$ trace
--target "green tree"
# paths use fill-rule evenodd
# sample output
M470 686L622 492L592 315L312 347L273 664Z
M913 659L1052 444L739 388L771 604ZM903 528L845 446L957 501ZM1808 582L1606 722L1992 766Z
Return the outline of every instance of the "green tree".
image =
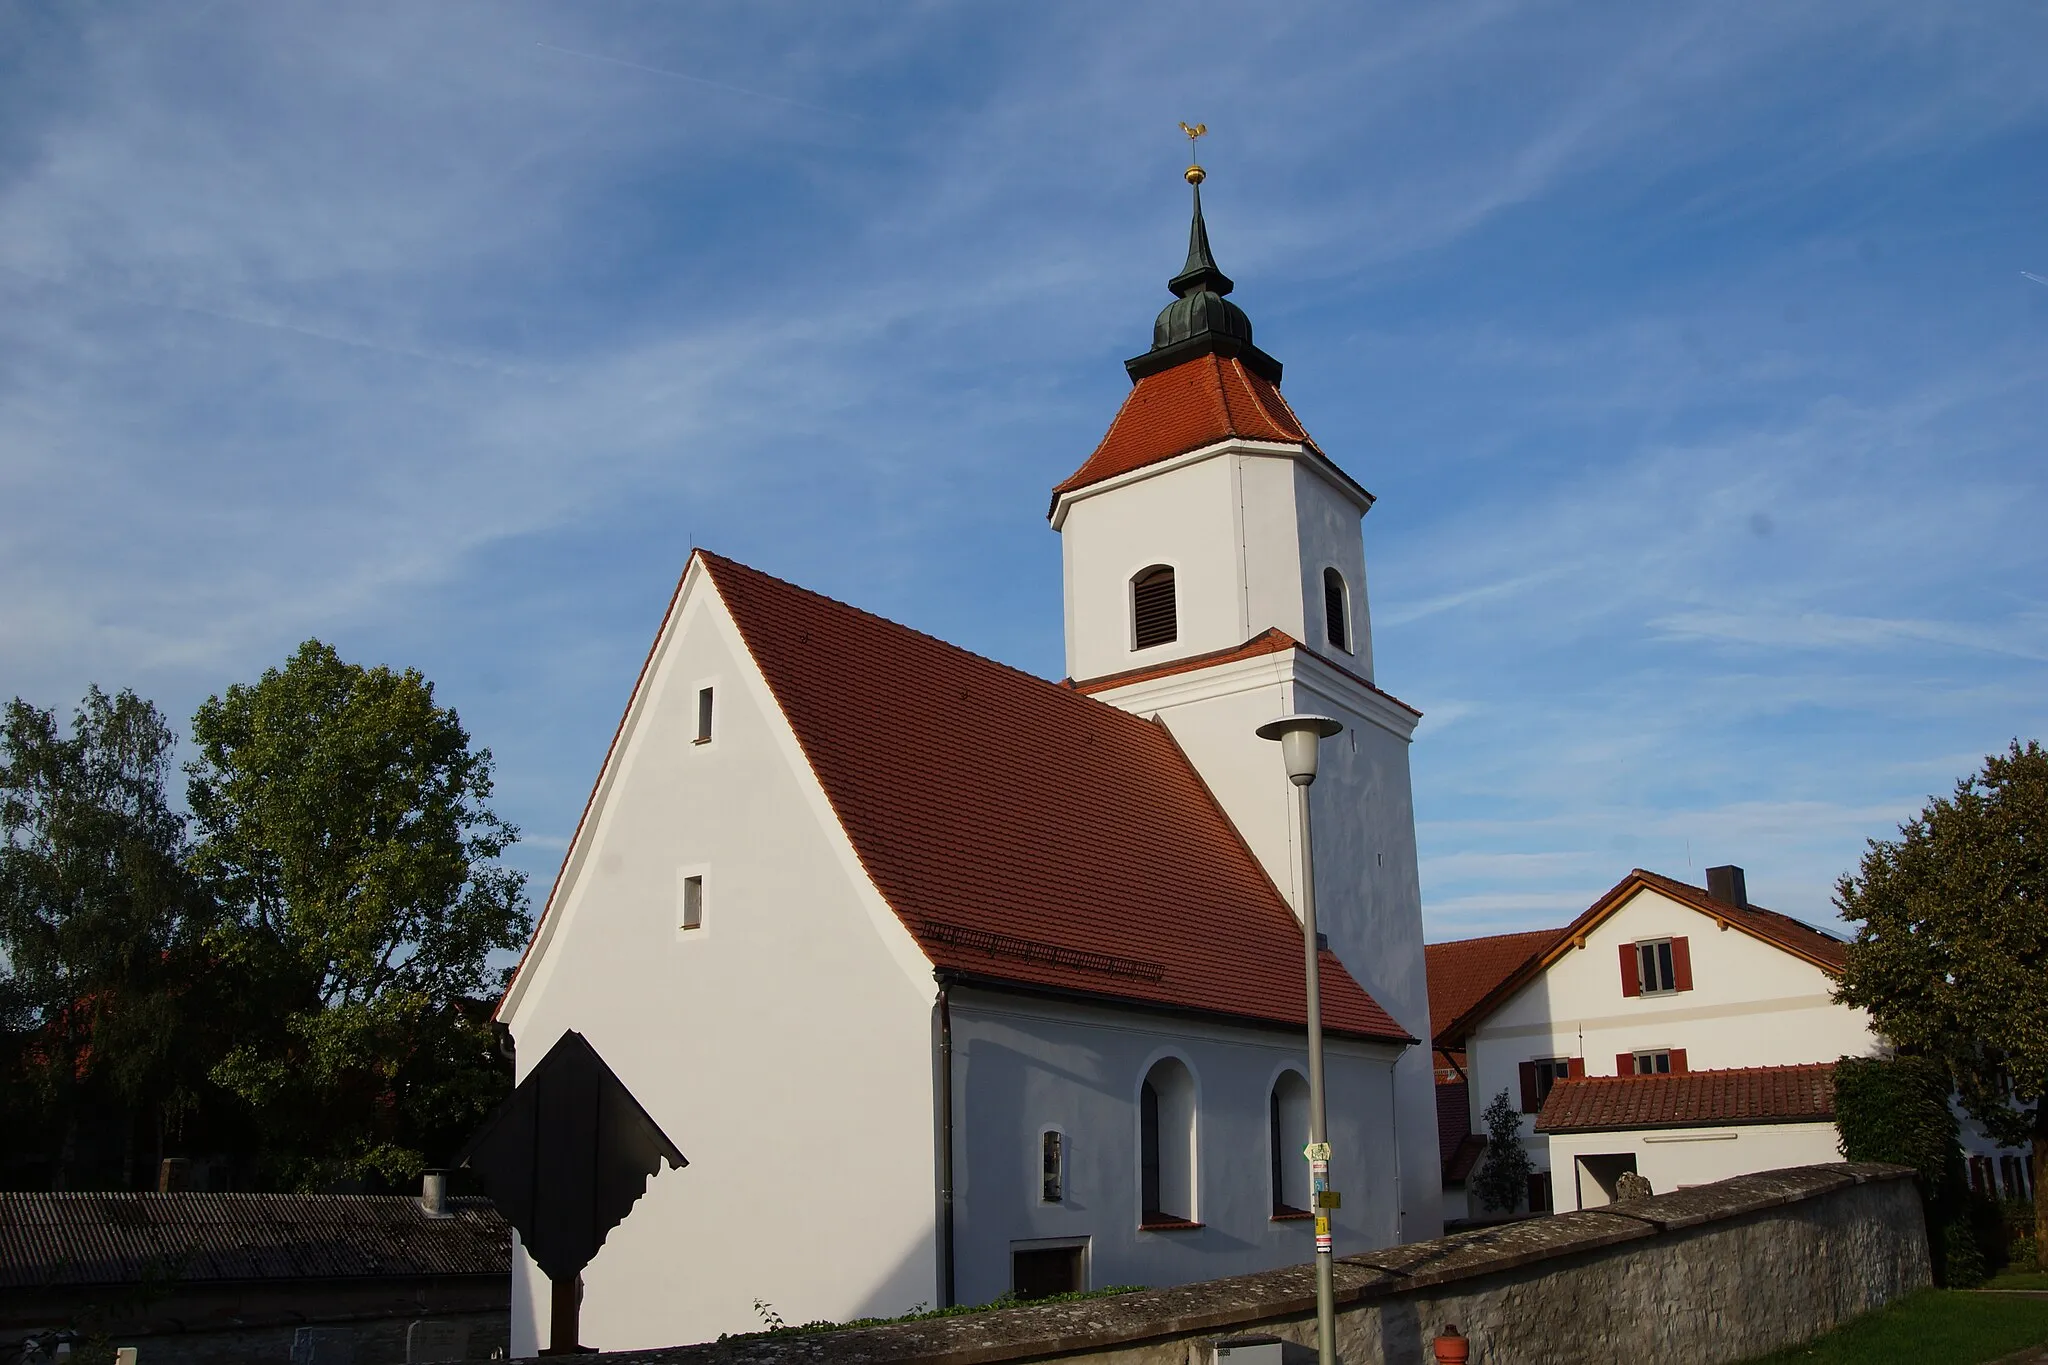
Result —
M10 1037L12 1141L17 1157L41 1158L53 1188L133 1181L143 1129L153 1126L156 1149L199 1102L204 1064L193 1025L213 1012L205 997L203 936L212 923L211 907L184 868L184 824L165 796L177 736L152 704L125 690L111 697L95 687L86 694L66 735L55 714L15 698L0 723L0 945L6 960L0 1007ZM118 1116L119 1176L80 1145L108 1105Z
M489 809L493 763L419 673L350 665L320 641L306 641L284 667L208 700L194 717L188 796L199 838L192 862L229 913L210 941L247 989L231 1043L212 1075L257 1110L273 1178L305 1189L344 1179L395 1182L414 1178L434 1147L446 1147L488 1112L507 1087L480 998L493 992L492 951L520 947L530 926L521 875L495 863L517 833Z
M1520 1140L1521 1114L1504 1088L1489 1104L1481 1117L1489 1135L1483 1162L1473 1180L1473 1185L1485 1208L1511 1213L1526 1194L1533 1165Z
M1944 1066L1966 1110L2003 1144L2031 1146L2037 1244L2048 1245L2048 1202L2040 1192L2048 1170L2048 755L2037 742L2014 742L2005 753L1989 755L1981 772L1959 781L1952 796L1933 800L1890 841L1871 841L1856 875L1845 875L1837 885L1836 903L1844 918L1860 924L1837 997L1870 1011L1876 1027L1902 1051L1934 1058Z

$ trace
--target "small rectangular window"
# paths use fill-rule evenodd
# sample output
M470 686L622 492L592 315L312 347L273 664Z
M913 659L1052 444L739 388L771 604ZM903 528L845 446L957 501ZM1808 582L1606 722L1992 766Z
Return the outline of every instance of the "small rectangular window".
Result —
M712 736L714 689L708 686L700 689L697 694L697 724L694 742L698 744L708 743Z
M1063 1134L1053 1129L1042 1133L1042 1202L1057 1203L1063 1201Z
M1633 1053L1634 1075L1655 1075L1670 1074L1672 1070L1672 1060L1670 1050L1658 1049Z
M685 931L700 930L703 924L704 880L702 874L684 877L682 885L680 928Z
M1677 986L1672 944L1670 939L1637 944L1640 989L1643 994L1668 993L1676 990Z

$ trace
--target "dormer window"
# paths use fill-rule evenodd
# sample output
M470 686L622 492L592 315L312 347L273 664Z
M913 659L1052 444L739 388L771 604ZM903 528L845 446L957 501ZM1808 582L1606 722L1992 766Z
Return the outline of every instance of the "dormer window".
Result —
M1170 566L1159 565L1142 570L1132 581L1133 649L1140 650L1174 642L1177 638L1177 614L1174 570Z
M1323 577L1326 617L1326 631L1329 644L1333 649L1346 652L1351 650L1348 622L1348 594L1344 578L1335 567L1324 569Z

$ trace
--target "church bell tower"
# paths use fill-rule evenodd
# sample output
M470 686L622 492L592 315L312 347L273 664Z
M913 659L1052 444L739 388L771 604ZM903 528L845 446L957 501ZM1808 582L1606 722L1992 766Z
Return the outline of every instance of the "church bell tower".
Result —
M1324 743L1321 775L1313 788L1319 924L1350 973L1417 1039L1396 1065L1397 1151L1372 1155L1400 1185L1401 1240L1436 1236L1441 1224L1435 1109L1408 746L1420 713L1376 686L1361 522L1375 499L1315 442L1280 392L1282 365L1255 344L1249 315L1229 298L1235 285L1215 262L1202 212L1200 166L1189 167L1193 205L1187 261L1167 285L1174 297L1155 319L1151 348L1125 363L1133 386L1103 439L1079 469L1054 488L1049 518L1062 540L1068 685L1167 725L1284 895L1299 905L1295 816L1277 747L1254 736L1257 725L1292 712L1315 712L1338 718L1346 729Z

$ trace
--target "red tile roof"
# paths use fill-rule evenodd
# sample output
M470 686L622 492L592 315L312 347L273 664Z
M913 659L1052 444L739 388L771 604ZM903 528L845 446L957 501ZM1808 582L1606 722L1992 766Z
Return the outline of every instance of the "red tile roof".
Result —
M1832 1062L1636 1076L1568 1078L1554 1082L1535 1124L1537 1133L1550 1133L1828 1121L1834 1118Z
M1054 488L1054 497L1233 437L1304 445L1320 453L1274 383L1250 371L1239 358L1207 354L1138 380L1097 448L1075 473Z
M1425 955L1433 1037L1556 939L1562 931L1548 928L1425 945Z
M1068 680L1063 686L1089 695L1213 666L1295 650L1314 658L1376 694L1418 717L1423 713L1351 670L1304 645L1277 627L1272 627L1240 645L1080 681Z
M966 977L1296 1027L1304 1022L1300 928L1289 908L1165 727L717 556L698 552L871 879L938 969ZM1357 1037L1407 1042L1406 1032L1326 952L1322 987L1326 1028Z
M1704 889L1636 868L1571 923L1550 943L1440 1028L1431 1020L1437 1047L1461 1048L1470 1034L1491 1012L1642 890L1651 889L1837 976L1846 964L1846 944L1794 918L1753 904L1741 908L1714 898Z

